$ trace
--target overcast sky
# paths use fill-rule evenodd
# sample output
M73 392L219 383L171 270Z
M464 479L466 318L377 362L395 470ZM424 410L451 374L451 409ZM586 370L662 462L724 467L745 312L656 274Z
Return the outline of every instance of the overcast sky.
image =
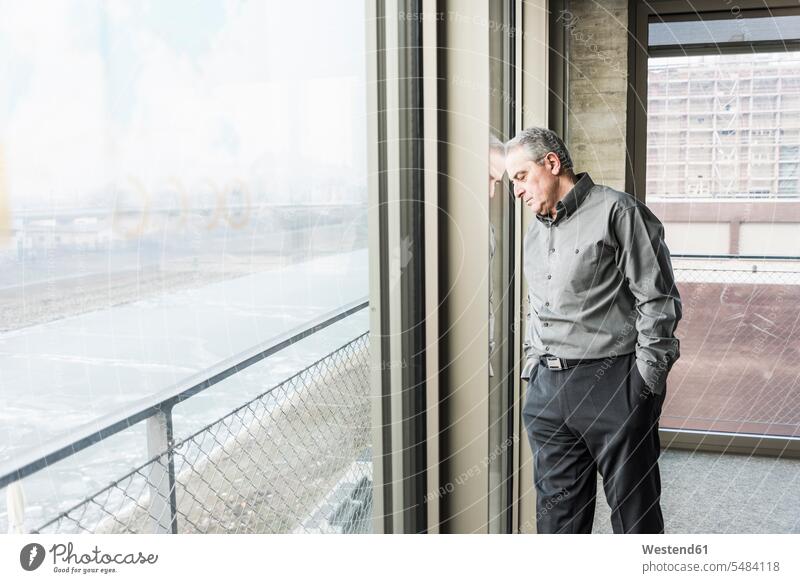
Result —
M0 0L0 144L5 153L6 179L13 207L53 197L58 204L83 205L81 199L133 178L155 192L177 178L191 194L199 185L244 180L256 193L289 181L311 181L332 171L365 181L365 73L363 1L313 2L207 0L196 2L70 0L36 1Z

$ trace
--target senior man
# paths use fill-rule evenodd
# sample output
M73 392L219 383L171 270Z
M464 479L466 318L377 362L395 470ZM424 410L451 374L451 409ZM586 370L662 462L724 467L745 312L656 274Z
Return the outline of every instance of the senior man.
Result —
M537 497L537 532L542 533L591 533L593 523L598 469L602 476L614 533L664 533L664 526L660 503L661 486L658 465L660 450L658 423L666 393L666 376L679 355L679 340L673 335L681 315L681 300L675 284L662 224L646 206L627 193L594 183L587 172L574 174L571 157L562 140L551 130L536 127L525 130L507 144L506 168L516 195L536 214L524 238L524 270L529 290L523 378L528 380L523 417L534 458L534 480Z

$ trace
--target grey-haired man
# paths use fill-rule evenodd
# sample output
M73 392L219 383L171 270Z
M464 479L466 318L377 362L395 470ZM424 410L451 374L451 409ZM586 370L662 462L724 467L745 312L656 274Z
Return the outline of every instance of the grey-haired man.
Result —
M561 138L546 128L529 128L510 141L507 145L506 169L513 183L515 195L537 214L524 239L524 270L529 289L529 305L523 378L528 380L523 416L534 458L534 480L537 496L537 531L541 533L590 533L593 525L598 470L602 476L614 533L664 533L660 496L658 423L666 393L666 376L680 354L675 329L681 317L681 300L675 284L662 224L646 206L627 193L594 183L587 172L574 174L570 155Z

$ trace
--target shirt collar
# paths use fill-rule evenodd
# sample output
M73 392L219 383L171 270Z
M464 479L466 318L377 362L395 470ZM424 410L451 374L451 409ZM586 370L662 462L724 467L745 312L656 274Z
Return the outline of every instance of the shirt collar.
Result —
M556 203L556 217L544 216L537 213L536 217L544 223L555 224L564 218L573 215L577 210L580 205L585 199L591 189L595 184L587 172L583 172L576 175L576 180L575 184L563 198Z

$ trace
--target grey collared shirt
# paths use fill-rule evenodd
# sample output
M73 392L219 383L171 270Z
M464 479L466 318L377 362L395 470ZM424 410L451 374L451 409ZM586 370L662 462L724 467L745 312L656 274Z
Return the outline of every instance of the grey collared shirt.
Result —
M521 377L527 379L541 355L549 354L568 359L599 358L636 352L637 366L646 384L656 393L663 392L667 374L680 355L679 342L674 333L681 316L681 300L675 284L669 252L665 244L663 225L647 207L630 195L593 182L587 172L576 175L576 184L556 206L557 214L555 218L538 215L529 227L524 240L524 270L529 289L526 338L524 344L525 362Z

